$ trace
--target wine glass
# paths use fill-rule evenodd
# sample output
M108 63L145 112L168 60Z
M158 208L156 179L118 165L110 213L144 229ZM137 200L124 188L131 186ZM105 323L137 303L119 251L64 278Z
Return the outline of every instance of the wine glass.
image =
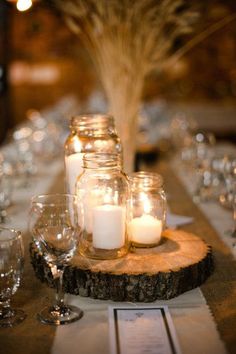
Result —
M195 191L193 197L193 201L197 203L202 202L209 201L212 197L212 193L213 179L215 179L212 168L212 161L214 154L214 149L213 149L215 142L215 136L211 133L197 132L194 137L194 149L193 160L194 166L196 173L195 172L196 180L196 186Z
M78 225L78 217L79 205L77 197L69 194L53 194L49 195L41 195L33 197L31 203L31 207L29 219L29 228L33 238L33 241L39 252L51 268L52 273L56 287L56 299L53 305L45 307L38 315L38 319L44 323L58 325L67 324L75 321L79 319L83 316L83 312L78 307L66 305L64 301L63 280L63 272L65 267L74 255L77 249L80 233L80 228Z
M23 310L17 309L12 309L10 305L10 299L12 295L16 292L20 284L20 280L23 268L23 260L24 255L22 239L20 232L12 229L4 228L0 228L0 327L10 327L21 322L25 319L26 315Z

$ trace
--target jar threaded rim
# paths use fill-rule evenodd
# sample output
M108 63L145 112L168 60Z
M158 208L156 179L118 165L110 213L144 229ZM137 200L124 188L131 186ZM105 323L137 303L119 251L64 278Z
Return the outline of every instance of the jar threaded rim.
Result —
M162 188L164 183L163 178L160 174L152 172L138 171L140 172L135 172L128 176L129 182L130 180L131 187L136 188L140 187L145 188Z
M83 162L84 168L95 169L99 168L103 169L110 168L121 168L121 158L120 154L114 153L93 152L89 153L85 153L83 157Z
M108 114L84 114L80 115L72 116L70 124L70 129L83 131L90 130L97 131L97 132L109 129L110 132L114 132L115 134L115 127L114 118L112 115Z

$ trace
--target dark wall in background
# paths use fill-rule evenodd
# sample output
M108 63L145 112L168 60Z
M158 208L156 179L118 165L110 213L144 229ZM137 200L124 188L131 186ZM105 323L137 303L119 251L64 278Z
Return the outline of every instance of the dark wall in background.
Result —
M8 12L9 8L7 3L1 0L0 5L0 142L3 141L7 133L8 128L11 126L11 122L9 101L8 78L8 53L9 55L8 48L9 44L8 39L8 26L9 22Z
M9 89L7 89L6 76L1 77L3 90L0 95L0 109L1 113L0 126L0 138L8 126L19 123L26 118L28 109L43 109L56 103L62 96L72 93L82 102L89 96L94 89L101 88L96 72L89 56L81 44L79 38L68 29L62 17L48 5L46 1L36 1L31 9L21 13L17 11L14 3L8 3L4 0L0 0L0 65L8 67ZM162 98L168 102L199 103L228 104L235 105L236 97L236 20L210 36L193 48L175 65L164 72L153 73L146 81L144 100L150 100L157 98ZM192 0L204 5L204 11L200 17L199 31L203 30L220 19L236 11L236 0L230 0ZM9 8L8 17L10 21L8 34L6 19L6 3ZM10 104L6 106L8 93L9 94ZM7 111L7 107L11 107L11 116ZM9 48L6 52L7 44Z

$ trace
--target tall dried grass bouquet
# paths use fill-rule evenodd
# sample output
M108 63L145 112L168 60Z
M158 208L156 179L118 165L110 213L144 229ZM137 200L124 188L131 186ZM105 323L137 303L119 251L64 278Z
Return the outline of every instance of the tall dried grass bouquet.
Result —
M66 0L53 0L57 7L62 11L69 26L80 38L87 49L97 69L107 97L110 112L114 115L118 132L121 138L124 149L124 163L125 171L129 172L133 166L133 161L136 145L137 119L145 78L152 70L161 69L174 54L173 50L177 39L181 36L190 33L198 15L190 6L188 0Z

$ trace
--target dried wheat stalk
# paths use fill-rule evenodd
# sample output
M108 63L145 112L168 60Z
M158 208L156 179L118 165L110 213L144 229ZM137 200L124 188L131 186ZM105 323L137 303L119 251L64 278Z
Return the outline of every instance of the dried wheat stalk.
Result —
M133 159L135 148L135 136L137 128L137 118L145 77L154 69L160 69L171 57L174 43L181 35L190 33L198 15L187 4L186 0L63 0L54 0L57 6L63 13L70 28L79 35L95 64L107 96L110 112L114 114L118 131L124 147L124 154L125 170L129 171L133 165Z

